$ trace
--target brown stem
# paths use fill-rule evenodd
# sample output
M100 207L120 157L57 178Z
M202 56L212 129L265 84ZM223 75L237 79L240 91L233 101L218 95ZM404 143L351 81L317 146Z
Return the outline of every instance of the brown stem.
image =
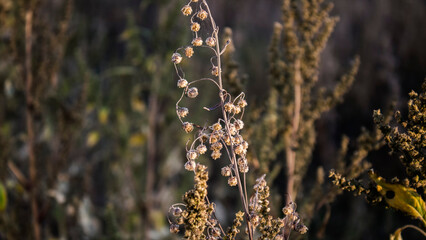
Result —
M39 212L37 201L37 165L35 149L34 118L34 110L35 106L33 92L32 57L32 42L33 38L32 34L33 20L33 9L31 5L25 15L25 55L26 89L26 114L27 138L29 161L29 177L31 186L30 187L30 197L32 217L32 222L34 238L36 240L40 240L40 225L38 220Z
M148 238L149 223L148 219L149 215L149 211L152 207L154 181L155 179L155 169L156 147L156 137L155 133L157 117L158 107L158 99L156 93L151 93L149 100L149 128L147 148L148 153L147 162L147 168L146 166L147 171L145 191L146 198L145 207L146 211L145 216L145 221L144 225L145 229L144 233L147 240Z
M295 169L296 155L295 149L297 146L297 138L300 121L301 102L302 100L301 87L302 79L300 71L300 59L297 57L294 68L295 69L294 84L294 110L292 122L292 131L291 136L286 147L287 181L287 192L290 196L287 200L287 205L292 199L296 199L296 192L294 192L295 173Z

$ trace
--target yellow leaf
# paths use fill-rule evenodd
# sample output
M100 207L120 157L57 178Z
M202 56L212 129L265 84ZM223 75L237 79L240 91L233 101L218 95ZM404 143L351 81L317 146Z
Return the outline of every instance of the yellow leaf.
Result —
M7 204L7 193L5 188L1 182L0 184L0 212L4 210L6 208Z
M90 147L90 148L94 146L98 143L100 137L98 132L94 131L92 131L88 134L86 142L86 146Z
M388 183L381 177L375 174L372 169L369 173L370 178L377 184L377 189L379 193L383 196L389 206L393 208L401 211L423 222L426 227L426 205L424 201L421 197L415 190L416 189L406 187L400 184L394 184Z
M132 109L137 112L141 112L140 113L144 112L146 108L145 103L136 97L133 97L131 103Z
M144 144L145 142L145 136L141 133L135 133L137 134L133 134L130 138L129 143L131 147L138 147Z
M104 125L105 124L108 122L109 110L110 109L108 109L104 107L100 109L98 113L98 119L100 123Z

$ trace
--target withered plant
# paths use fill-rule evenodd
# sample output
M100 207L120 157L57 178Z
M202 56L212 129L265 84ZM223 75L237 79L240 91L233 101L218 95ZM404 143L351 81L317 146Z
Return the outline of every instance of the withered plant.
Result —
M284 217L280 218L271 216L268 197L270 193L264 175L257 179L253 189L253 194L249 197L246 178L249 168L247 153L249 142L240 134L245 125L242 119L247 106L246 95L242 92L236 96L232 96L224 87L222 73L222 57L230 43L228 39L222 48L219 43L219 28L216 24L206 0L191 0L181 10L184 16L190 16L190 26L193 36L191 45L179 48L173 54L171 59L174 64L178 78L176 85L184 91L176 104L176 112L185 132L194 134L193 139L187 144L185 169L194 173L195 187L184 194L182 203L176 203L170 209L170 213L173 217L169 219L171 232L177 233L183 228L185 239L234 239L240 231L240 227L245 220L245 232L250 240L257 236L261 239L289 239L290 230L294 230L300 233L306 233L308 229L301 221L296 210L296 204L290 201L283 209ZM229 164L222 167L221 174L228 179L228 185L237 188L241 200L242 210L236 213L232 226L225 230L216 216L215 204L208 199L208 175L207 167L199 162L198 158L202 155L206 154L210 151L211 160L225 158L229 160ZM196 86L201 82L209 82L218 93L218 103L212 107L203 107L207 111L218 111L220 116L213 124L209 125L204 122L197 124L185 119L191 115L189 109L181 105L183 98L195 99L201 93ZM212 76L193 80L185 79L185 74L181 67L184 62L189 60L201 48L207 48L213 52L209 65ZM205 33L209 37L205 39L201 38Z

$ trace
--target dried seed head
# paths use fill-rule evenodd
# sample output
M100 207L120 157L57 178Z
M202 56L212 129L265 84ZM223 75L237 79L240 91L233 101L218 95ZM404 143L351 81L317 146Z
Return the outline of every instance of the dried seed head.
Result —
M192 47L189 46L185 48L185 55L189 58L191 58L193 56L194 52L194 51Z
M308 229L304 224L300 223L299 223L295 225L295 231L300 232L298 233L303 234L307 233Z
M182 127L186 133L188 133L192 132L194 128L192 123L186 122L185 121L182 125Z
M238 145L237 145L234 150L235 150L235 153L241 156L246 154L247 151L245 150L242 144Z
M193 32L198 32L199 31L201 26L200 25L199 23L194 22L193 24L192 22L191 29Z
M173 216L177 217L181 216L182 210L180 207L173 207L172 212Z
M189 112L188 108L184 107L179 107L177 111L177 114L182 118L186 117L187 116Z
M180 88L184 88L188 86L188 81L185 79L179 79L177 83L177 86Z
M201 46L203 43L203 39L202 41L201 37L196 37L198 38L194 38L191 43L193 46Z
M187 156L188 160L195 160L198 156L198 155L197 151L193 150L191 150L187 152Z
M240 172L245 173L247 173L249 170L249 168L247 164L241 164L243 165L239 165L239 168Z
M213 132L210 136L209 141L210 144L213 144L219 141L220 136L219 135L217 132Z
M187 161L184 166L184 168L188 171L194 171L196 166L196 165L195 161Z
M228 178L228 184L231 186L236 186L237 184L237 178L234 176L232 176Z
M231 102L227 102L224 106L226 112L231 112L233 110L234 106Z
M185 5L181 10L181 11L185 16L189 16L192 12L192 10L191 6L187 5Z
M212 70L211 74L212 72L212 75L217 76L219 76L219 68L217 66L213 66Z
M172 57L171 59L173 63L178 64L182 61L182 56L178 53L173 53Z
M215 142L215 143L211 145L211 150L216 151L220 151L223 147L222 143L218 142Z
M237 130L241 130L244 126L244 122L241 120L239 119L235 121L234 124L234 125Z
M198 89L195 87L191 87L193 88L188 89L187 96L190 98L194 98L198 96Z
M211 47L214 47L216 44L216 39L213 37L208 37L206 40L206 44Z
M203 154L207 152L207 148L204 144L200 144L202 145L197 146L196 150L198 153L199 154Z
M259 220L259 216L254 214L252 214L250 218L250 222L255 226L259 225L260 221Z
M293 208L290 206L289 205L285 206L282 210L283 214L286 216L292 213L293 212Z
M217 122L218 123L214 123L212 126L213 130L218 131L222 129L222 128L221 124Z
M246 100L242 99L240 99L238 103L238 106L242 108L246 107L247 105L247 104Z
M227 166L225 168L224 166L221 170L221 173L222 175L227 177L231 176L231 168Z
M241 108L239 106L235 106L233 109L233 113L235 114L239 114L241 112Z
M213 151L211 155L212 159L215 160L219 159L221 156L221 152L219 151Z
M230 135L225 135L223 139L226 144L227 145L231 145L231 137L228 136Z
M205 20L208 16L208 15L207 11L203 10L201 10L197 13L197 17L202 20Z
M233 135L237 134L238 131L237 130L234 125L229 125L229 131L231 135Z
M171 224L170 227L170 232L173 233L178 233L179 231L179 225L175 224Z

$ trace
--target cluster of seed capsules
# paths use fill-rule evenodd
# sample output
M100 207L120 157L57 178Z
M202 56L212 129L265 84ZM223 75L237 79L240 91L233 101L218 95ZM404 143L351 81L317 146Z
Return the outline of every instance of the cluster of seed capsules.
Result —
M215 53L216 58L220 56L217 45L217 35L218 29L215 24L213 19L209 17L209 8L205 1L192 0L180 10L186 16L190 16L191 30L194 36L190 46L183 47L176 50L171 59L175 66L178 77L177 86L183 89L182 95L176 105L176 112L182 124L183 130L187 133L193 132L196 127L200 128L198 134L187 151L186 158L185 169L189 171L194 171L196 164L196 159L211 150L210 156L214 160L219 159L222 155L224 148L231 160L231 164L222 168L222 175L228 177L228 184L231 186L236 186L238 181L235 175L239 172L246 173L249 169L246 156L248 144L240 134L240 130L244 128L244 123L241 119L247 104L244 93L233 99L219 84L219 80L215 80L211 78L205 78L193 81L189 81L179 74L178 67L183 60L183 58L179 51L183 51L185 56L190 59L193 56L195 47L204 47L211 48ZM194 123L184 120L189 114L189 109L178 105L184 97L195 98L199 95L199 91L197 87L191 86L195 83L203 80L212 82L219 88L223 101L213 109L221 108L225 117L219 120L210 126L202 128ZM211 35L204 40L198 35L201 28L200 23L204 21L210 23L213 29ZM220 73L220 66L215 66L212 62L211 73L213 77L219 77ZM234 168L238 165L238 170ZM204 108L210 111L212 109Z

